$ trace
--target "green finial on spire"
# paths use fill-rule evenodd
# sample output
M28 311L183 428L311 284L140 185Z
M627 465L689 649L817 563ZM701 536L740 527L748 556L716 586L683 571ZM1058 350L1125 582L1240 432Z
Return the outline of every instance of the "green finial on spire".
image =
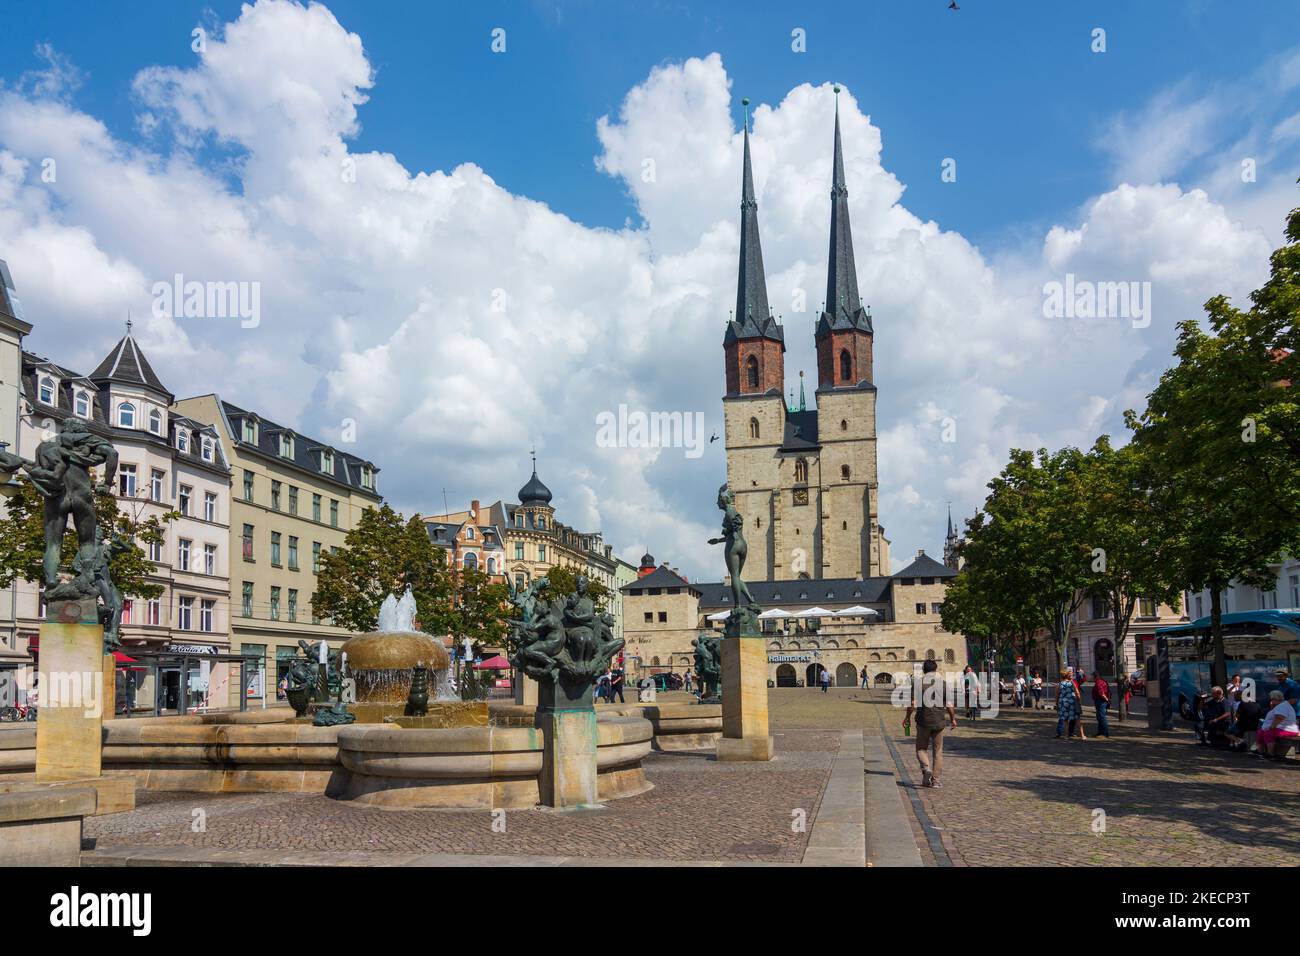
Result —
M800 396L799 407L798 411L806 411L806 400L804 386L804 371L800 370L799 374L800 380L800 388L799 392Z
M748 106L751 101L747 98L742 98L742 104L744 108L744 113L745 131L748 133L749 129Z

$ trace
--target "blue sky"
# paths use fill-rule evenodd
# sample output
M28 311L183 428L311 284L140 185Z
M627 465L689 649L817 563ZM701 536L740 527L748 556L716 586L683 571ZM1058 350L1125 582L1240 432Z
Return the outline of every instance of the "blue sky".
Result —
M357 453L381 465L380 488L404 511L513 496L534 445L563 522L596 530L632 561L647 549L701 578L716 577L714 494L726 471L720 442L693 458L676 450L598 447L593 416L619 407L703 413L707 433L721 429L722 326L734 300L741 96L753 100L755 175L770 299L786 321L786 383L812 368L812 322L790 304L805 289L815 309L824 286L833 82L839 84L860 289L875 313L882 517L899 566L920 547L938 554L949 500L957 517L973 514L1009 448L1087 444L1104 431L1122 437L1122 411L1140 405L1170 356L1176 324L1219 291L1240 298L1262 281L1300 170L1300 47L1294 2L1057 3L924 0L884 4L518 3L505 4L140 2L15 5L0 32L0 246L35 328L27 347L73 368L90 369L119 336L128 309L143 349L178 394L210 391L330 442L357 421ZM256 328L151 314L151 285L178 272L203 280L260 282L265 317ZM1150 325L1045 318L1042 288L1069 273L1099 281L1150 282L1156 307ZM196 25L211 37L202 55L190 49ZM957 182L940 180L943 159L957 160ZM496 27L506 29L506 53L490 51ZM792 52L792 30L805 30L807 53ZM647 157L658 162L656 181L640 176ZM57 181L41 178L45 160L57 160ZM1096 27L1105 30L1105 53L1092 52ZM340 182L340 165L355 164L356 179Z
M1107 119L1186 76L1209 84L1238 76L1244 64L1281 53L1296 40L1294 2L1103 2L1083 4L972 0L951 12L941 0L841 4L633 2L442 3L339 0L328 5L345 28L360 34L377 75L355 147L389 151L410 168L447 168L472 160L512 192L529 195L588 225L617 227L638 214L621 185L593 168L595 120L616 110L624 93L657 64L719 51L733 79L738 123L739 96L771 104L800 82L841 82L857 90L873 120L886 131L884 161L908 185L907 203L920 217L936 219L983 245L1017 241L1021 229L1053 221L1111 182L1092 142ZM48 41L87 74L76 102L124 137L132 137L131 78L143 63L183 66L192 61L189 31L237 17L241 3L144 0L126 5L84 2L23 4L9 11L0 44L5 77L40 67L34 44ZM961 177L980 189L947 190L937 174L942 158L957 157ZM506 28L508 56L490 53L490 31ZM1098 25L1107 29L1107 53L1090 51L1090 31ZM791 52L791 30L807 30L807 53Z

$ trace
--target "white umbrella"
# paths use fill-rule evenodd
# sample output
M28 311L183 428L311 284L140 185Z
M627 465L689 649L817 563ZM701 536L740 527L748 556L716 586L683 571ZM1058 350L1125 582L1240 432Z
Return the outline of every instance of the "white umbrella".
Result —
M824 608L815 605L814 607L798 612L793 616L798 617L821 617L832 616L832 612Z
M838 616L878 616L877 610L858 605L834 612Z
M727 619L731 613L730 610L726 610L707 616L705 620L712 621L722 621Z
M794 616L790 613L780 608L774 608L763 612L757 616L761 619L769 619L788 618Z

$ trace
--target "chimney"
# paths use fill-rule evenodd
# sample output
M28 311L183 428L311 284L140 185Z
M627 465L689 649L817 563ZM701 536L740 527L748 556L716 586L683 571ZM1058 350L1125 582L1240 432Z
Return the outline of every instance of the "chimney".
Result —
M476 525L478 522L478 518L480 510L480 504L479 500L475 499L471 501L471 509Z
M917 556L920 557L925 556L925 552L924 549L918 549Z

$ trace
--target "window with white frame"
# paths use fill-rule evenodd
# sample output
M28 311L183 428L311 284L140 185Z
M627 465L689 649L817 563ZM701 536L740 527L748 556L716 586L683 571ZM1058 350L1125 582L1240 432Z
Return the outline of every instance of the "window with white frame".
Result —
M118 409L118 426L125 428L134 428L136 410L134 405L129 402L123 402Z
M331 450L326 449L321 451L320 458L320 464L321 472L330 475L334 474L334 456Z
M178 540L177 565L178 570L185 571L189 571L190 562L191 540L182 538Z
M191 486L185 485L179 485L178 490L178 506L177 510L184 516L189 516L192 496L192 490Z
M283 432L280 436L280 456L291 460L294 456L294 439L292 434Z
M179 428L177 430L177 447L180 452L188 452L189 441L187 429Z
M119 495L123 497L135 497L137 488L137 479L136 466L132 464L125 464L118 467Z
M149 430L155 434L162 434L162 414L156 409L152 409L149 414Z
M39 381L38 393L39 399L42 404L54 406L55 402L55 398L56 388L54 380L48 377L41 377Z
M158 469L151 469L150 488L150 497L153 502L163 502L165 473Z
M86 420L90 418L90 397L88 393L81 390L76 390L74 398L74 411L75 415Z
M165 546L165 542L156 542L150 541L148 547L148 557L150 561L157 563L163 561L163 553Z
M200 619L200 630L211 633L214 629L215 605L215 601L208 599L201 600Z
M214 455L214 444L211 438L204 436L201 441L201 456L203 460L209 462L213 461Z
M161 615L161 601L157 598L153 598L148 601L146 611L146 624L156 626L160 625Z
M203 572L208 575L216 575L216 556L217 546L214 544L204 544Z
M217 495L212 492L204 492L204 520L211 522L217 522Z
M188 630L192 629L192 615L194 603L194 598L183 596L178 598L177 628L183 630Z
M258 433L256 421L246 418L242 422L242 433L243 441L250 444L257 444L258 440Z

